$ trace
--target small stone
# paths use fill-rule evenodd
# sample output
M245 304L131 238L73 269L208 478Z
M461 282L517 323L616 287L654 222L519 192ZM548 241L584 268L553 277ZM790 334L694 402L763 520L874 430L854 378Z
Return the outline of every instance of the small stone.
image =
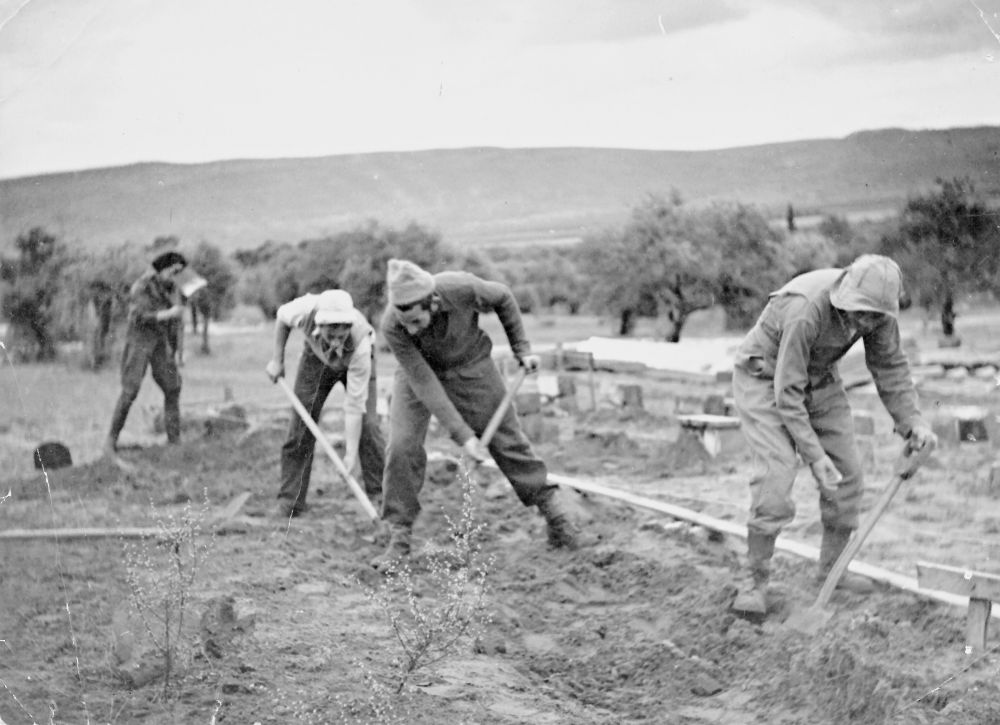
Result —
M324 596L330 593L331 589L330 583L326 582L309 582L297 585L293 589L298 593L307 596Z
M714 677L704 673L700 673L691 688L691 692L696 695L703 697L707 697L715 695L722 691L724 688Z

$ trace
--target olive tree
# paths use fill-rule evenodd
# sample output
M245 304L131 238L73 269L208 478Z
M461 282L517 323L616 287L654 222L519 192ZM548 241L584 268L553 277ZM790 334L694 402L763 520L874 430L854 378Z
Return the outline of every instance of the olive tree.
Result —
M80 327L76 336L84 340L85 365L95 370L101 369L111 358L118 330L126 319L130 286L142 273L146 265L143 253L134 246L124 244L99 251L77 255L67 267L63 294L73 312L72 319Z
M258 306L266 317L273 319L279 305L303 294L337 288L346 290L352 295L356 307L370 320L375 323L386 301L386 272L388 260L394 257L406 258L433 272L448 268L458 268L496 278L490 260L479 253L453 249L443 242L439 234L414 223L400 229L384 227L372 220L354 229L328 236L305 240L294 246L269 242L253 250L242 250L233 255L240 265L240 300Z
M717 272L717 302L725 309L727 329L744 329L753 324L766 302L769 293L783 284L793 273L792 257L784 243L784 234L770 226L767 220L758 210L746 205L718 203L693 215L693 234L700 247L718 247L719 256Z
M998 292L998 272L1000 268L1000 212L989 207L968 179L937 180L937 190L909 198L900 216L898 231L886 235L882 241L883 252L896 259L903 269L909 282L920 286L918 297L926 307L940 306L942 330L946 336L954 336L956 315L955 300L959 294L985 291Z
M205 278L207 284L191 296L189 302L194 333L198 333L199 317L201 322L202 340L200 350L202 354L210 354L209 333L209 319L219 320L222 315L231 310L235 302L233 291L235 276L230 265L219 248L205 241L201 241L188 258L189 265L196 273Z
M489 258L477 251L458 249L444 242L440 234L413 222L401 229L387 228L372 222L364 227L340 236L337 240L346 253L346 259L338 285L352 294L356 306L368 319L377 324L379 316L387 301L386 278L388 260L392 258L408 259L432 273L450 269L461 269L485 278L496 279L498 275Z
M243 303L257 307L266 319L274 319L278 306L300 295L300 251L291 245L284 243L266 242L253 250L242 250L235 253L234 258L240 266L237 287L237 297Z
M13 350L26 359L40 361L53 360L56 356L57 333L55 329L58 283L70 256L64 245L41 227L35 227L16 238L17 257L0 261L0 281L3 285L0 301L0 308L10 324L10 344Z
M563 247L543 246L491 249L489 255L503 279L514 291L522 305L522 311L527 311L528 306L534 309L551 309L558 305L565 307L570 314L576 314L585 300L585 285L574 258Z
M712 239L698 232L693 217L684 208L678 194L669 199L653 196L634 209L630 220L620 232L610 231L584 239L575 255L581 268L592 280L592 301L620 316L623 330L627 331L628 320L636 314L651 313L670 322L665 338L669 341L679 341L684 324L692 312L710 307L715 304L721 260L720 246Z

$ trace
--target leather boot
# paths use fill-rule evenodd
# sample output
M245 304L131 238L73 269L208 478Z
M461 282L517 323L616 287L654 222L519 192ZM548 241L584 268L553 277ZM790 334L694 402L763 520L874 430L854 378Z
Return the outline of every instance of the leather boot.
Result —
M411 525L399 524L390 524L390 538L385 551L371 560L371 566L380 572L385 571L394 564L408 557L411 552L411 543L412 529Z
M748 536L748 566L736 597L731 606L734 611L757 615L765 615L767 608L766 590L770 573L770 561L773 556L776 536L751 532Z
M837 529L824 526L821 543L819 562L816 580L821 587L837 560L849 541L853 531L847 529ZM874 584L867 578L845 570L835 588L857 594L871 594L874 590Z
M558 548L577 549L580 544L580 534L579 530L565 506L558 493L558 487L552 487L541 493L535 502L546 521L549 547Z

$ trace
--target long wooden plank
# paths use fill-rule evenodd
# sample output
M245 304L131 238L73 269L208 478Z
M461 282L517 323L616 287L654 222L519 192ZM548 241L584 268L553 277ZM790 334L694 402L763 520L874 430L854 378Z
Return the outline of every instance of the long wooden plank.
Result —
M647 498L600 484L550 473L549 481L584 492L607 496L639 507L661 512L678 519L687 521L712 530L745 538L747 534L746 526L719 519L675 505ZM910 577L879 567L855 560L850 563L848 570L867 577L873 580L927 599L963 608L968 606L968 597L920 587L916 578ZM819 548L779 536L776 542L776 549L818 562ZM1000 607L992 609L992 617L1000 618Z
M1000 602L1000 576L957 567L917 561L918 580L922 587L948 592L958 595Z
M0 539L15 540L44 539L60 539L115 538L156 538L164 536L164 530L157 527L133 527L111 528L93 527L89 528L60 528L38 529L12 529L0 532Z
M77 528L11 529L0 532L0 540L60 539L124 538L128 539L145 538L164 538L168 533L160 527L81 527ZM211 513L208 519L212 527L221 527L233 520L250 497L251 492L242 492L231 499L226 505ZM210 527L203 530L206 535L214 532Z

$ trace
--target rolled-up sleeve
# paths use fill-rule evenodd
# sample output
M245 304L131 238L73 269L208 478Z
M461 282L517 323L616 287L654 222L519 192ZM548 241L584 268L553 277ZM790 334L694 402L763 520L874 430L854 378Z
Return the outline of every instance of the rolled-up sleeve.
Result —
M345 414L352 413L364 414L369 394L369 383L371 375L373 337L375 333L371 332L362 337L357 344L349 363L345 388L346 392L343 405Z

